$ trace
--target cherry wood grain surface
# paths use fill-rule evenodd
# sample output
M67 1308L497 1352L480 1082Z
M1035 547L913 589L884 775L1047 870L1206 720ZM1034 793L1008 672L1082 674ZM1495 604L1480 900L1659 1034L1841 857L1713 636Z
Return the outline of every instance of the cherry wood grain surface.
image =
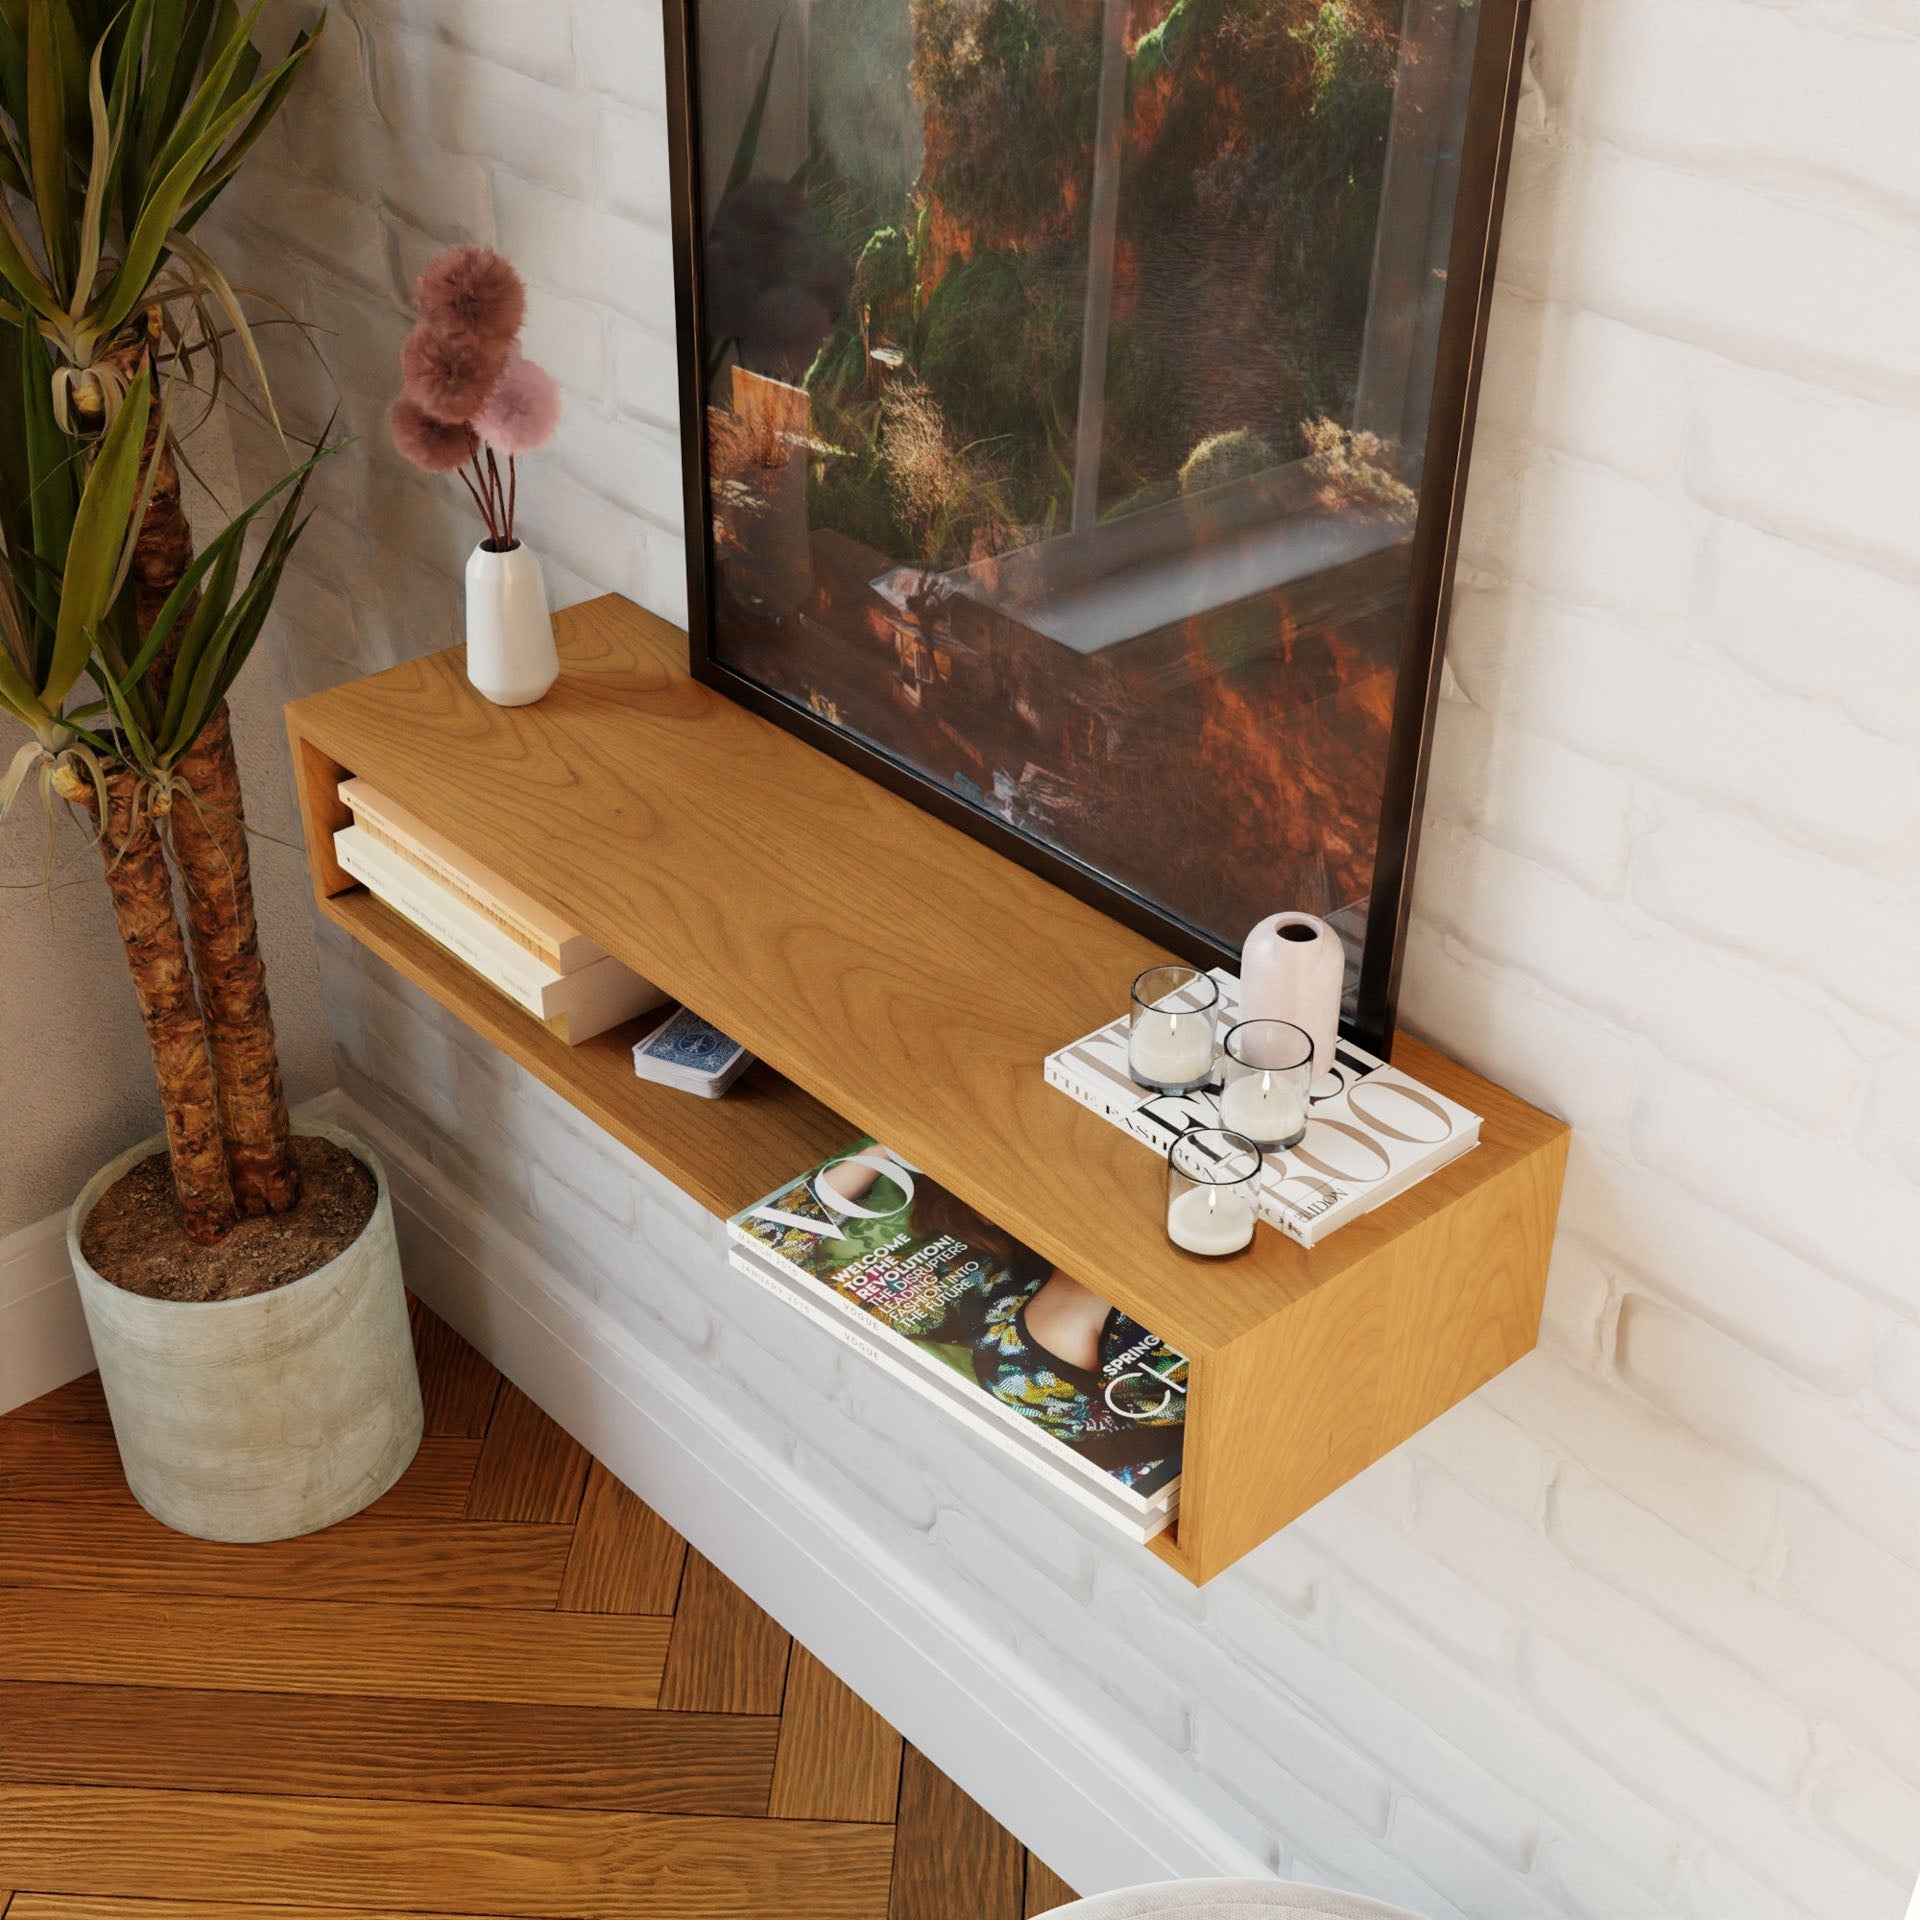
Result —
M1171 956L1118 923L688 677L684 634L613 596L559 616L562 679L534 708L495 709L467 686L458 652L429 656L288 708L317 899L342 926L716 1213L732 1213L863 1130L871 1132L1192 1357L1181 1517L1151 1548L1188 1579L1203 1583L1534 1344L1567 1141L1564 1125L1406 1036L1394 1062L1483 1116L1479 1147L1308 1251L1265 1229L1244 1255L1212 1262L1177 1251L1164 1234L1164 1170L1158 1157L1044 1083L1045 1054L1111 1018L1135 972ZM751 1048L762 1062L727 1099L707 1103L633 1079L629 1028L571 1049L349 880L330 857L343 774L364 776Z

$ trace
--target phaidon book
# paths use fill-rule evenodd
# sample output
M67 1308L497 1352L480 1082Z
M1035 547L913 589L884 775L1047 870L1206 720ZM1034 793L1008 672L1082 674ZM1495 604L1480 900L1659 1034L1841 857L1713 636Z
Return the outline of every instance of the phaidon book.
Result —
M978 1215L924 1173L871 1139L862 1139L734 1217L729 1226L733 1264L1066 1493L1139 1540L1149 1539L1168 1524L1177 1509L1188 1361L1111 1304Z

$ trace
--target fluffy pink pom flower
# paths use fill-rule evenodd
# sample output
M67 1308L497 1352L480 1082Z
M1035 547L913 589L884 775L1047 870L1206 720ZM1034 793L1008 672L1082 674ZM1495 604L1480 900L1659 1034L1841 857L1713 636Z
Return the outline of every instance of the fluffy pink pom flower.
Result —
M526 299L524 284L513 266L499 254L475 245L449 248L429 263L416 288L417 309L421 320L439 334L462 334L497 348L505 347L519 332L525 315Z
M422 471L432 474L446 473L461 467L474 454L477 444L473 429L463 422L447 422L434 418L404 393L389 408L389 426L396 447L403 457Z
M532 453L546 444L557 430L562 410L561 392L552 376L517 351L512 352L505 370L486 405L471 423L482 441L497 453L514 456Z
M488 401L506 365L509 342L491 342L467 333L444 332L424 321L407 337L400 359L408 398L434 419L454 424L470 421Z

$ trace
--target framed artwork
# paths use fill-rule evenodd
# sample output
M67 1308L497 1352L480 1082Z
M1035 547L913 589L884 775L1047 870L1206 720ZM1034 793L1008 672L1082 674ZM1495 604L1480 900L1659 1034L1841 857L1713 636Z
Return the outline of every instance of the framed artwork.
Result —
M1347 1028L1377 1052L1389 1039L1526 22L1526 0L667 0L693 672L1203 964L1236 964L1244 933L1268 912L1302 907L1331 919L1347 945Z

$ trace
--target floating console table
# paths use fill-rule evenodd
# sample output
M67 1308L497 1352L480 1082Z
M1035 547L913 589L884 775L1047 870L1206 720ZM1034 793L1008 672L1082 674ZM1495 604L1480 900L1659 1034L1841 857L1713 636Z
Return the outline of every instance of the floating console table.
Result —
M862 1132L870 1132L1191 1357L1180 1517L1150 1548L1196 1583L1209 1579L1534 1346L1569 1134L1565 1126L1406 1037L1395 1044L1394 1063L1484 1116L1480 1147L1307 1252L1266 1228L1246 1255L1213 1263L1179 1253L1164 1236L1164 1176L1157 1156L1042 1081L1045 1054L1113 1017L1135 973L1172 955L971 838L689 678L682 632L613 596L558 616L562 678L536 707L496 709L468 687L456 649L291 704L287 716L316 893L330 917L712 1211L731 1214ZM748 1047L762 1062L726 1098L707 1102L637 1080L630 1065L634 1026L571 1048L364 891L332 859L332 832L350 819L336 788L359 774Z

